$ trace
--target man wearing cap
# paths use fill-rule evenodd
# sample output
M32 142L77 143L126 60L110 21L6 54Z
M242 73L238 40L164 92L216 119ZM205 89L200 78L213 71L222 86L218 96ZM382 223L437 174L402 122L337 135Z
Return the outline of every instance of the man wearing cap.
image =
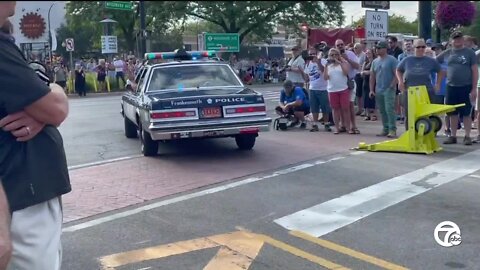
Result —
M275 109L277 114L282 116L286 115L293 118L290 124L290 127L294 127L300 123L300 129L306 129L305 115L310 114L310 109L308 99L304 91L301 87L295 85L289 80L284 81L284 88L281 92L279 105Z
M305 65L305 62L301 55L301 48L298 46L294 46L292 49L293 56L289 61L285 70L286 72L286 80L290 80L294 85L299 87L304 88L304 84L305 82L303 69Z
M443 144L453 144L457 143L456 135L458 126L459 114L463 116L465 132L464 145L471 145L472 143L470 136L472 120L470 116L472 109L472 104L471 100L475 100L477 93L476 87L478 79L478 66L474 51L464 46L465 41L462 32L456 31L450 35L452 47L437 56L437 60L440 64L444 62L447 64L447 78L446 97L445 104L450 105L460 104L464 103L466 105L457 109L453 112L446 114L450 115L451 127L451 134Z
M382 118L383 130L378 136L386 136L390 138L396 137L396 126L395 103L397 80L395 75L398 61L394 56L387 54L388 44L384 41L380 41L376 46L378 56L372 63L370 78L370 97L376 96L376 103L379 109Z

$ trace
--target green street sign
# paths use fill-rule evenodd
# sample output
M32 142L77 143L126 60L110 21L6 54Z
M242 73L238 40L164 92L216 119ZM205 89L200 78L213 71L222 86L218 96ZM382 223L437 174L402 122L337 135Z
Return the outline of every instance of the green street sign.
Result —
M240 48L239 37L239 33L205 33L204 37L205 47L206 50L211 50L225 52L239 52Z
M105 8L110 9L127 10L132 10L132 6L133 6L131 2L113 1L106 1L105 4Z

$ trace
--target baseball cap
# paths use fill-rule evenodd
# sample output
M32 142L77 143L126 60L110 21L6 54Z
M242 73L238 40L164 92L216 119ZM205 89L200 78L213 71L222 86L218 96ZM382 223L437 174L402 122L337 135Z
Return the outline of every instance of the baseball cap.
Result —
M432 39L427 39L426 42L427 45L431 45L433 43Z
M463 37L463 33L459 31L456 31L454 32L450 35L451 40L452 39Z
M377 49L388 48L388 46L387 42L383 41L381 41L377 43L376 46Z
M442 48L442 44L438 43L433 43L431 46L432 49L441 48Z

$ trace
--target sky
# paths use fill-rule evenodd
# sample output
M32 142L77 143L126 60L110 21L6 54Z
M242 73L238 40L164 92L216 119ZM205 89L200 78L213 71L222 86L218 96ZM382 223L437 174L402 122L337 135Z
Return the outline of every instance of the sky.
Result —
M408 21L412 21L416 19L418 10L418 1L390 1L390 10L388 10L389 14L404 15ZM342 1L343 8L345 16L344 26L351 24L352 20L353 15L353 21L355 21L362 17L365 13L365 9L361 7L361 1Z

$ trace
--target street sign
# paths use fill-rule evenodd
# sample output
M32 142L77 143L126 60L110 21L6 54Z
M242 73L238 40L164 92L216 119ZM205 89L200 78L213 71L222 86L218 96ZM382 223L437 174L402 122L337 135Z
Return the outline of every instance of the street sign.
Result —
M381 9L387 10L390 9L390 1L362 1L362 8L366 8Z
M102 54L114 54L118 53L117 38L117 36L101 36Z
M239 33L205 33L204 37L205 49L207 50L211 50L225 52L239 52L240 48L239 37Z
M378 11L366 10L365 20L366 40L371 41L378 41L385 40L388 34L388 12L384 11Z
M67 52L73 52L74 50L74 39L72 38L67 38L65 41L65 47Z
M105 1L105 8L109 9L126 10L132 10L132 6L133 6L131 2L119 1Z

